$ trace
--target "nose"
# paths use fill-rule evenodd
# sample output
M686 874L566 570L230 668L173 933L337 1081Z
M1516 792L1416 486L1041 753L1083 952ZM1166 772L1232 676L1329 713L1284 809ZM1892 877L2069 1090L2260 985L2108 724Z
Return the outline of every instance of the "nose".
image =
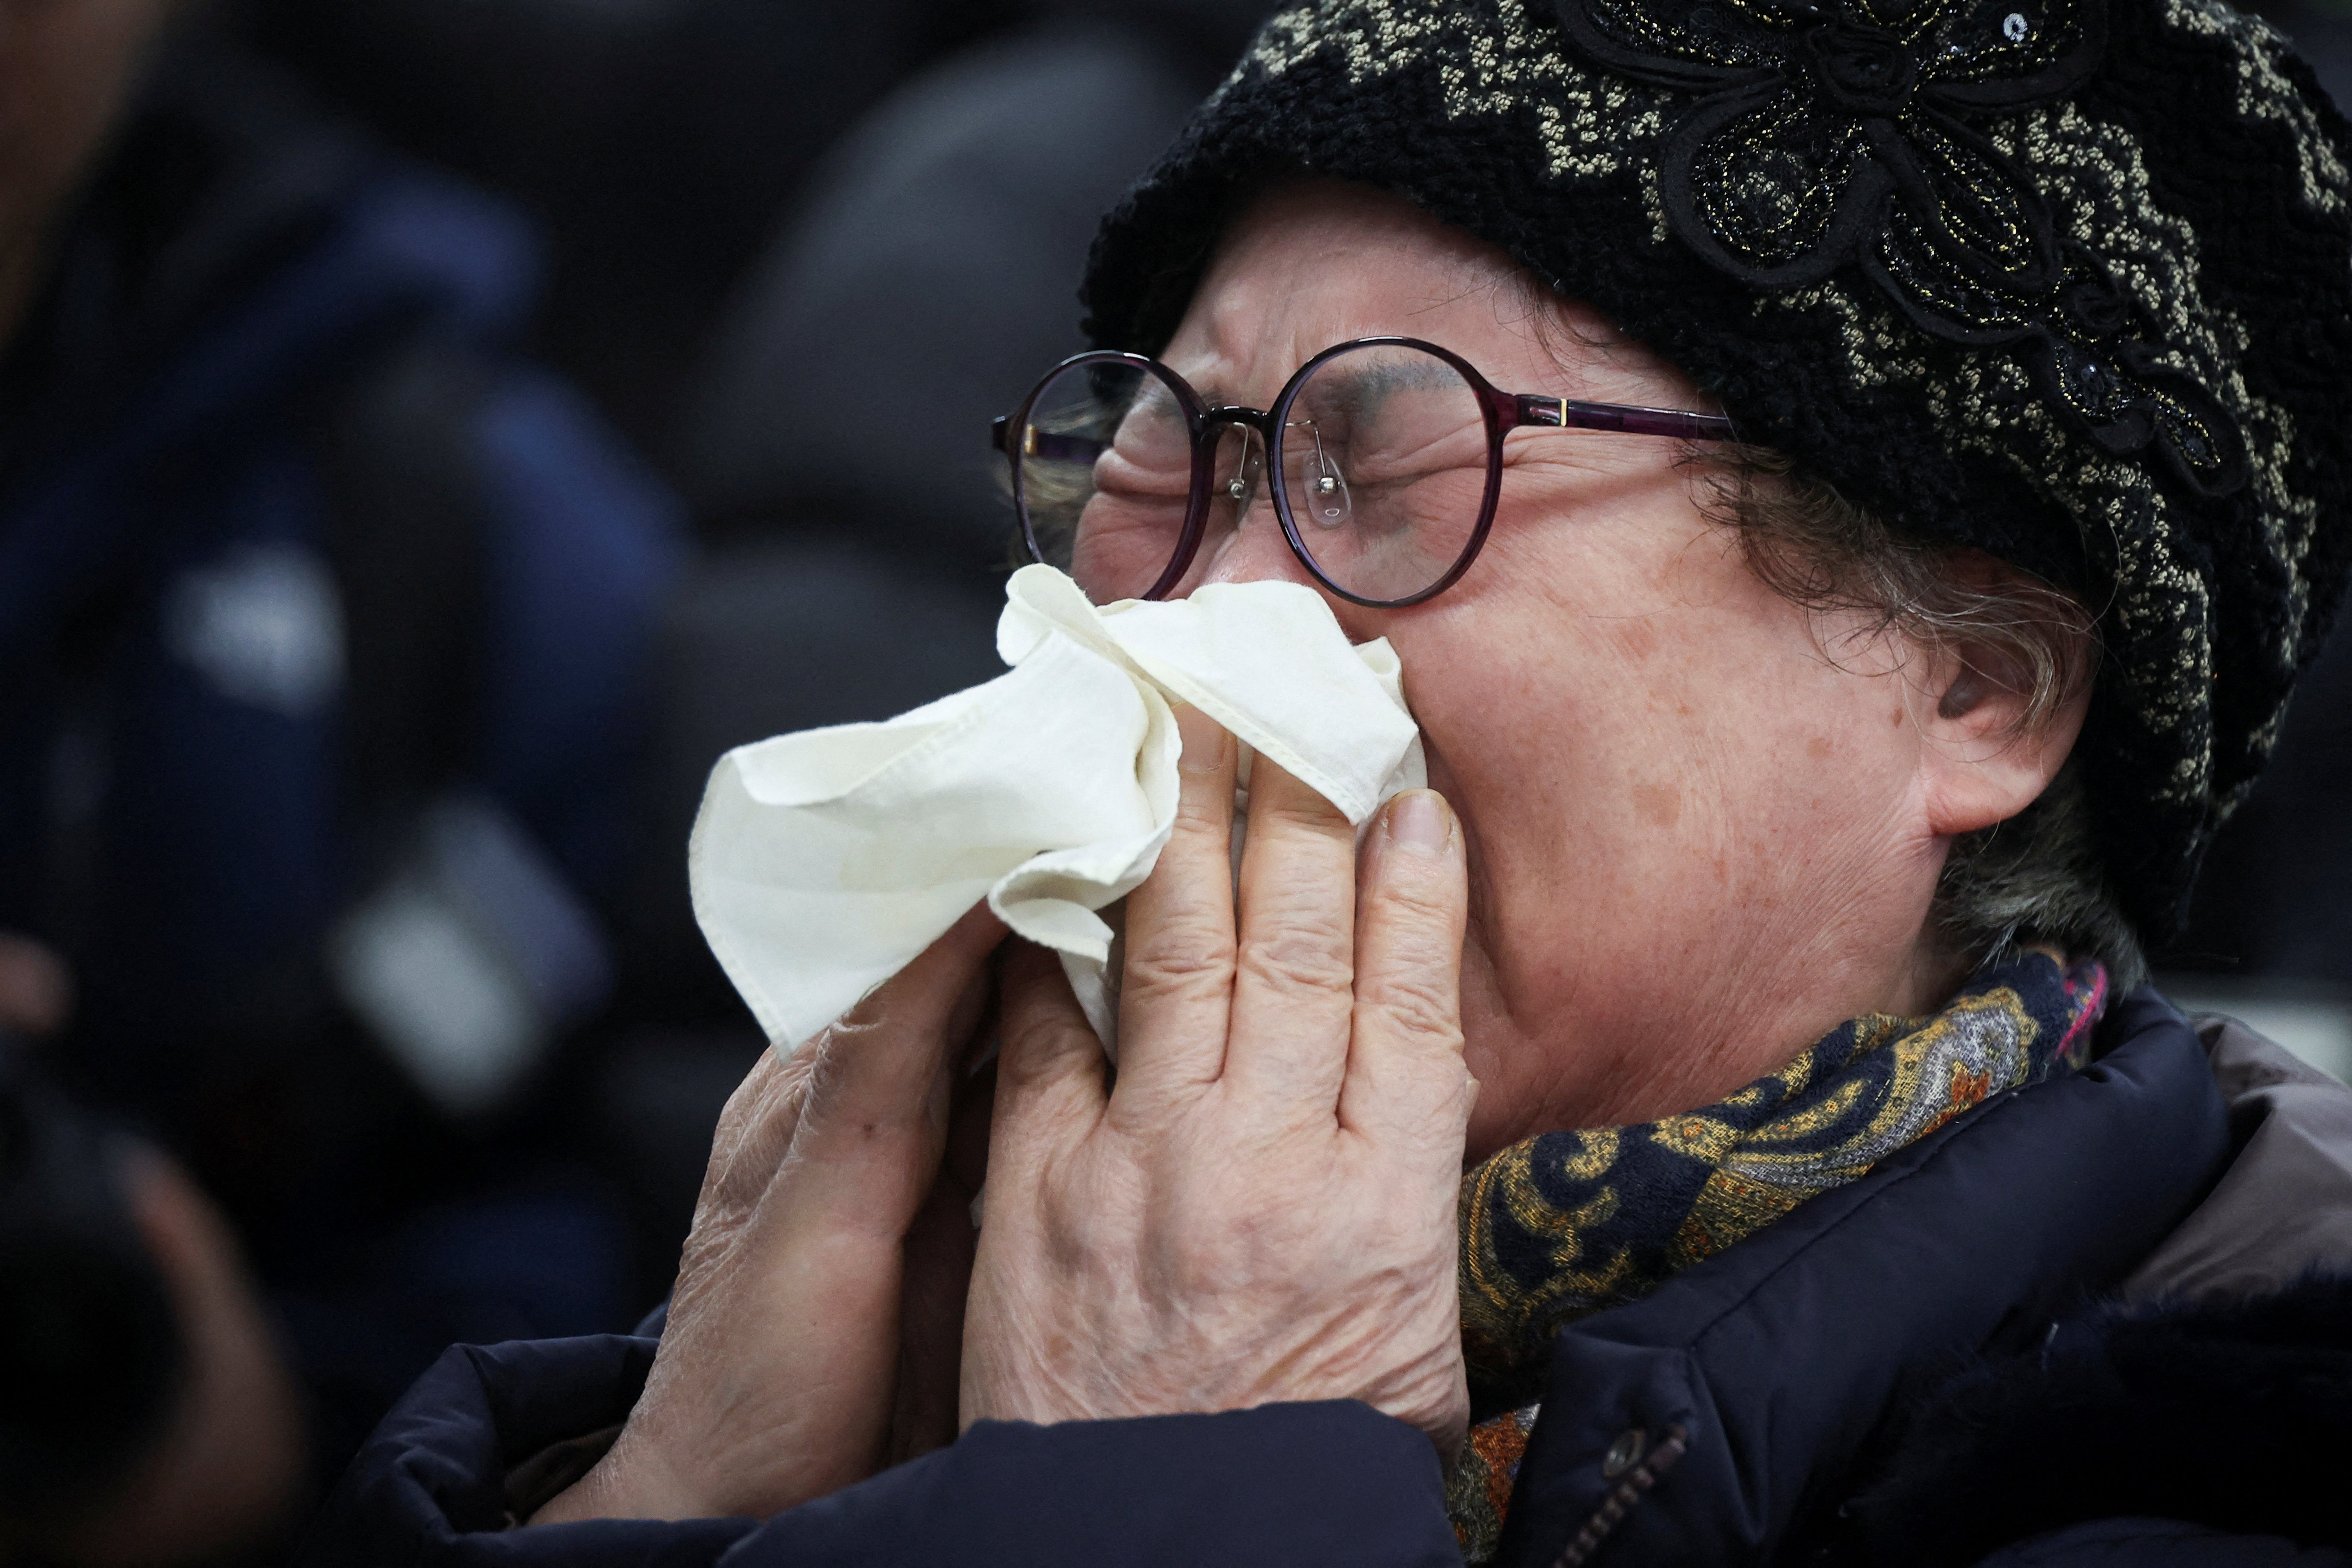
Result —
M1310 588L1325 600L1351 642L1361 642L1382 634L1372 623L1381 614L1336 596L1320 584L1287 543L1272 500L1262 489L1238 527L1203 542L1200 556L1178 596L1186 596L1207 584L1270 581L1293 582Z
M1202 542L1202 563L1197 567L1192 588L1207 584L1277 580L1320 587L1287 544L1272 501L1262 484L1239 525Z

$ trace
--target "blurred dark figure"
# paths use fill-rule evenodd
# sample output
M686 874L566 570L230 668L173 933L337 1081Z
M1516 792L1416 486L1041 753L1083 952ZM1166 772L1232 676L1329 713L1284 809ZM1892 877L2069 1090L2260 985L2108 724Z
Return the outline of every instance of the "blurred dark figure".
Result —
M1007 519L983 437L991 418L1010 409L1039 368L1084 347L1074 289L1097 223L1230 62L1238 37L1198 52L1143 21L1065 15L964 53L904 86L835 145L780 239L752 271L714 339L677 445L688 493L709 527L820 526L975 583L1008 563ZM1253 8L1207 7L1234 15L1243 37Z
M404 149L519 196L548 227L553 250L553 285L538 342L551 363L581 382L632 436L650 444L667 432L681 375L722 297L818 157L845 125L913 70L1016 16L1020 0L882 0L853 5L766 0L246 0L247 33Z
M513 356L536 287L529 232L506 208L328 123L278 80L184 29L171 0L0 0L0 923L13 961L52 972L49 1059L68 1088L173 1149L228 1208L292 1324L330 1466L425 1360L449 1341L609 1327L630 1317L625 1230L589 1185L530 1174L542 1162L514 1120L565 1031L602 1002L611 962L595 900L623 860L648 633L677 555L677 506L569 388Z
M651 446L670 433L678 396L723 301L838 138L896 87L957 54L1039 22L1100 21L1130 29L1206 89L1268 6L1258 0L897 0L851 5L772 0L242 0L248 36L360 113L402 148L517 195L550 226L554 252L553 285L539 342L552 363L577 378L632 436Z
M54 981L18 952L0 965L0 1556L90 1567L258 1561L286 1538L303 1492L300 1409L277 1340L224 1220L174 1163L88 1115L43 1080L16 1026L47 1022L55 1005Z

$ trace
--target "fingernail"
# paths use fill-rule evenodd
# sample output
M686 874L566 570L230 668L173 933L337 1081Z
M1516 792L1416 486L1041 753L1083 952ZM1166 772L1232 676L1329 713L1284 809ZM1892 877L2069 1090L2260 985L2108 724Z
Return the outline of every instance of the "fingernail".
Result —
M1401 845L1429 853L1444 852L1451 837L1450 812L1442 796L1431 790L1410 791L1396 797L1390 809L1389 828L1391 838Z
M1228 739L1227 732L1214 719L1196 708L1188 705L1177 707L1175 713L1181 742L1180 765L1184 771L1199 773L1214 772L1223 764Z

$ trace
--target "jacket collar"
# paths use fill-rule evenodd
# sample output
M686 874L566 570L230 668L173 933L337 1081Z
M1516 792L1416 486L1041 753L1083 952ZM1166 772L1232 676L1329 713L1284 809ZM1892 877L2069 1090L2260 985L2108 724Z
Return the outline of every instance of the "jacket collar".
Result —
M2028 1341L2086 1294L2113 1287L2183 1221L2213 1185L2232 1152L2229 1115L2200 1041L2177 1010L2145 989L2120 1002L2101 1029L2102 1056L2082 1072L2008 1092L1885 1161L1864 1180L1822 1195L1748 1240L1673 1279L1646 1299L1575 1323L1560 1333L1541 1418L1530 1438L1498 1557L1503 1563L1550 1563L1595 1531L1642 1538L1626 1561L1752 1560L1771 1555L1811 1506L1849 1484L1882 1417L1909 1382L1996 1343ZM1641 1455L1670 1447L1676 1461L1670 1480L1642 1463Z
M2352 1276L2352 1088L2308 1065L2234 1018L2209 1014L2189 1020L2203 1046L2231 1122L2235 1155L2206 1199L2136 1268L2120 1290L2126 1303L2140 1304L2164 1299L2240 1300L2273 1293L2315 1272Z

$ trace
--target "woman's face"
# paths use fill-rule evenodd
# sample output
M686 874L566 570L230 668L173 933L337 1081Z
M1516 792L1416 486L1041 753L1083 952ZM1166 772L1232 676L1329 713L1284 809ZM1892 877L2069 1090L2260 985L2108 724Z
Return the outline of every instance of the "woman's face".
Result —
M1858 1012L1930 1008L1955 980L1923 933L1951 826L1925 671L1881 638L1841 637L1755 578L1735 533L1701 515L1699 480L1669 439L1526 429L1508 437L1500 509L1484 552L1454 587L1419 606L1381 612L1331 601L1353 639L1391 638L1426 744L1432 782L1459 811L1470 847L1474 908L1464 973L1466 1050L1481 1087L1471 1158L1538 1131L1647 1119L1720 1099ZM1271 191L1232 228L1163 358L1211 402L1267 406L1297 366L1328 345L1361 335L1404 333L1454 350L1503 390L1687 409L1709 406L1686 380L1589 312L1542 300L1507 258L1395 199L1348 185L1301 182ZM1195 566L1186 584L1270 578L1309 582L1264 501Z

